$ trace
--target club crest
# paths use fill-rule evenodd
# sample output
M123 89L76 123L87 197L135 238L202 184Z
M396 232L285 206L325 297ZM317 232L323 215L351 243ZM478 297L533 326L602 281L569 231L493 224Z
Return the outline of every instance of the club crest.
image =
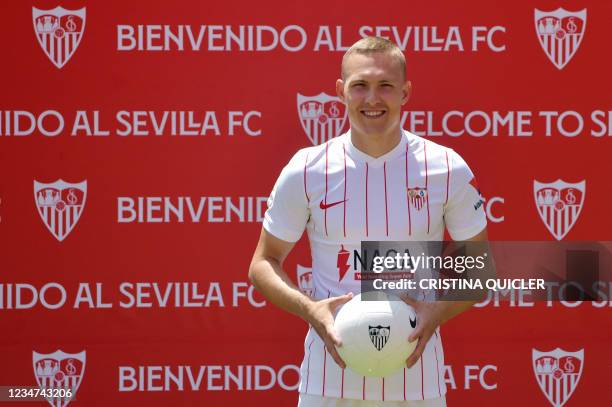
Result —
M427 198L427 188L414 187L416 188L408 188L407 191L411 205L415 207L417 210L421 210L426 202Z
M534 11L535 30L542 48L552 63L560 70L569 62L576 52L580 45L584 35L586 25L587 13L586 8L580 11L572 12L566 10L561 7L556 10L547 12L536 9Z
M44 354L33 351L33 366L34 372L39 388L44 389L63 389L70 392L72 397L47 397L46 399L52 407L65 407L75 396L82 381L85 369L86 355L85 351L75 354L69 354L59 350L50 354ZM58 395L63 393L57 393Z
M309 267L305 267L298 264L297 267L297 275L298 285L301 291L305 294L312 297L313 293L312 269Z
M86 202L87 184L86 180L79 183L68 183L60 179L52 183L47 184L34 181L34 196L39 215L48 229L61 243L73 229L80 218Z
M552 183L540 183L534 179L534 196L537 209L540 217L552 235L558 240L562 240L575 224L580 214L584 201L586 188L584 180L578 183L573 184L567 183L559 179Z
M389 338L390 332L390 326L385 326L379 325L377 326L369 326L369 334L371 341L377 350L381 351L386 344Z
M32 15L35 34L42 49L54 65L60 69L64 66L73 55L80 43L85 29L86 11L86 7L76 10L69 10L59 7L49 10L42 10L35 7L32 8Z
M345 106L338 97L328 95L324 93L314 96L304 96L298 93L297 96L297 107L298 113L302 127L311 143L315 145L321 144L341 134L346 121L347 113Z
M561 407L568 401L575 389L580 379L582 373L584 361L584 349L574 352L567 352L559 348L549 352L542 352L535 349L532 350L532 361L534 373L540 388L553 407Z

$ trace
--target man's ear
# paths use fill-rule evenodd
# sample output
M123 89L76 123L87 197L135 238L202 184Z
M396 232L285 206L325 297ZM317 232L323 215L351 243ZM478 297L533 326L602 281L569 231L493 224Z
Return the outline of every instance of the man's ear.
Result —
M337 79L336 84L336 91L337 95L341 100L343 103L347 103L345 102L344 85L344 81L341 79Z
M403 86L402 91L403 89L403 94L402 105L403 105L407 103L411 95L412 90L412 86L410 81L406 80Z

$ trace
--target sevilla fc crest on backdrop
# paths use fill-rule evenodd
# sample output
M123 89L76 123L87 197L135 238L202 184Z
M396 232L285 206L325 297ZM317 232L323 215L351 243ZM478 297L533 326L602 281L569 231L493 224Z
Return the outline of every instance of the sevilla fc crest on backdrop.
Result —
M298 264L297 267L297 275L298 285L301 291L305 294L309 296L313 296L313 292L312 269L309 267L305 267Z
M297 107L302 127L311 143L314 145L319 145L341 134L346 120L347 114L345 107L341 100L337 97L328 95L324 93L314 96L304 96L298 93L297 96Z
M533 369L539 386L546 397L554 407L561 407L568 401L575 389L580 379L583 368L584 360L584 350L573 352L567 352L559 348L549 352L542 352L535 349L532 350L532 357Z
M575 12L570 12L560 8L556 10L547 12L534 9L534 16L536 33L542 48L550 60L558 69L562 69L573 57L580 45L584 35L586 24L587 13L586 9Z
M82 8L77 10L68 10L61 7L57 7L51 10L43 10L32 7L32 14L34 29L39 43L42 49L54 65L58 68L62 68L73 55L79 45L83 35L85 26L86 9Z
M79 183L68 183L60 179L60 180L47 184L34 181L34 192L35 202L42 220L52 234L61 242L73 229L80 218L86 201L87 185L87 181L83 181Z
M534 179L534 195L535 201L540 217L550 232L558 240L562 240L574 225L579 217L584 202L585 192L585 181L573 184L558 180L552 183L540 183Z
M82 381L85 369L86 355L85 351L75 354L69 354L59 350L50 354L44 354L33 351L33 366L34 372L39 388L44 389L63 389L63 392L52 392L59 397L45 397L52 407L64 407L74 398L79 387Z

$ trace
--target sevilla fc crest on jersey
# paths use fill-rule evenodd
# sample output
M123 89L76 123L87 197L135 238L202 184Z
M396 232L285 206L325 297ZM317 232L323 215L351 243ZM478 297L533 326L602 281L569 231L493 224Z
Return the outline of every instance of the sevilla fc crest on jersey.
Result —
M553 236L558 240L562 240L574 225L580 214L584 202L585 192L585 181L573 184L567 183L561 180L546 184L534 180L534 195L536 204L540 217Z
M46 184L34 181L34 195L39 214L44 223L48 229L61 243L73 229L80 218L86 201L87 185L87 181L83 181L75 184L66 182L61 179L55 182Z
M378 351L381 351L386 344L388 340L390 333L390 326L383 326L379 325L377 326L369 326L369 335L372 343Z
M418 210L421 210L426 202L427 198L427 188L414 187L416 188L408 188L408 193L410 204Z
M298 285L301 291L305 294L309 296L313 295L312 268L302 266L298 264L297 267L297 275Z
M580 45L585 32L587 13L586 9L575 12L571 12L560 8L556 10L546 12L535 9L534 11L535 29L541 46L551 62L560 70L569 62L576 52Z
M341 134L347 117L347 112L345 107L341 100L337 97L328 95L324 93L314 96L304 96L298 93L297 96L297 107L302 127L311 143L314 145L319 145Z
M535 349L532 350L532 360L534 373L540 388L553 407L561 407L568 401L575 389L580 379L583 368L584 360L584 350L573 352L567 352L559 348L549 352L542 352Z
M83 35L85 26L86 9L82 8L77 10L69 10L59 7L49 10L43 10L33 7L32 14L34 29L39 43L42 49L54 65L58 68L62 68L73 55L79 45Z
M64 407L74 398L79 387L82 381L85 369L86 353L85 351L75 354L69 354L59 350L50 354L44 354L33 351L33 366L34 372L39 388L44 389L54 389L50 392L52 397L46 397L46 399L52 407Z

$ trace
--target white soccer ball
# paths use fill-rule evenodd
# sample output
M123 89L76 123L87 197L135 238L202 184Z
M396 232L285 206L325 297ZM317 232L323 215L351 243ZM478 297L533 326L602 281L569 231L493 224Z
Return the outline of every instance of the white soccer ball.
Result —
M417 340L409 343L407 339L416 326L416 314L413 308L402 301L399 297L381 292L370 292L364 295L367 301L362 301L362 294L357 295L344 305L340 309L336 316L334 326L342 341L342 345L336 349L349 368L361 375L373 377L383 377L394 373L404 367L406 360L416 347Z

